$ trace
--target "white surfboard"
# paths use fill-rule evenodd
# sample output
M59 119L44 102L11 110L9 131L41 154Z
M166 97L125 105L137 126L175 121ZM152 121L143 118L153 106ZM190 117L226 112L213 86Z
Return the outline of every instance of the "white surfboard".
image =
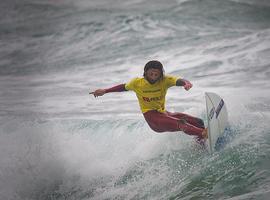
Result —
M228 123L228 116L226 106L224 100L218 95L214 93L207 92L205 93L206 103L207 118L208 128L208 134L207 145L208 149L211 153L215 151L215 146L217 142L219 137L223 137L222 136Z

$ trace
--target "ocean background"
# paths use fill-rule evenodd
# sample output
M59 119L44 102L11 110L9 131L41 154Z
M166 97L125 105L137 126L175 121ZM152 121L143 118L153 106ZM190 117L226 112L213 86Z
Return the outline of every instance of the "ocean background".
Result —
M270 13L270 1L263 0L106 0L1 0L0 15L0 200L92 200L150 199L209 200L228 199L233 200L260 199L269 199L270 191ZM150 60L158 60L162 62L166 73L185 78L193 82L193 88L188 92L180 87L169 88L167 99L167 110L186 113L206 119L204 92L214 92L222 96L227 105L230 129L233 137L223 150L209 154L198 148L192 137L181 132L169 133L155 133L148 127L140 111L135 94L131 92L111 93L98 98L89 95L89 92L99 88L106 88L126 82L135 77L142 76L144 64Z

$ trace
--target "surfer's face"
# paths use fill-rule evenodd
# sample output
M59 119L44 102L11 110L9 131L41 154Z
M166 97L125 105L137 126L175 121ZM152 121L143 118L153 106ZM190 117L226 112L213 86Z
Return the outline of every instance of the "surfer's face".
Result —
M151 83L152 84L153 84L158 81L161 77L161 73L159 69L152 69L152 68L146 71L146 77L147 81Z

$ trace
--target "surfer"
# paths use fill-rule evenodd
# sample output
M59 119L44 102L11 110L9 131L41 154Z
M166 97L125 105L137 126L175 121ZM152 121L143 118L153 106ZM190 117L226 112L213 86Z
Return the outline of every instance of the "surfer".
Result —
M99 89L89 93L94 95L95 97L102 96L107 93L113 92L117 92L128 91L130 90L135 92L139 102L140 108L146 121L152 130L156 132L169 132L182 131L187 134L196 136L198 142L203 143L204 139L207 138L207 130L202 119L186 114L178 112L170 112L165 109L165 98L167 91L167 89L173 86L183 86L185 90L189 90L193 86L191 82L185 79L170 75L165 75L163 65L159 61L154 60L147 62L144 68L144 72L143 77L133 79L129 82L125 84L121 84L110 88L104 89Z

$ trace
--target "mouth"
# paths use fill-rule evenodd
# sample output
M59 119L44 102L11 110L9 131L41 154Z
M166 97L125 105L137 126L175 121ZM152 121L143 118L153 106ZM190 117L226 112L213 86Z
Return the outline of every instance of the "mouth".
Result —
M148 81L152 84L158 81L158 79L154 80L152 79L148 79Z

